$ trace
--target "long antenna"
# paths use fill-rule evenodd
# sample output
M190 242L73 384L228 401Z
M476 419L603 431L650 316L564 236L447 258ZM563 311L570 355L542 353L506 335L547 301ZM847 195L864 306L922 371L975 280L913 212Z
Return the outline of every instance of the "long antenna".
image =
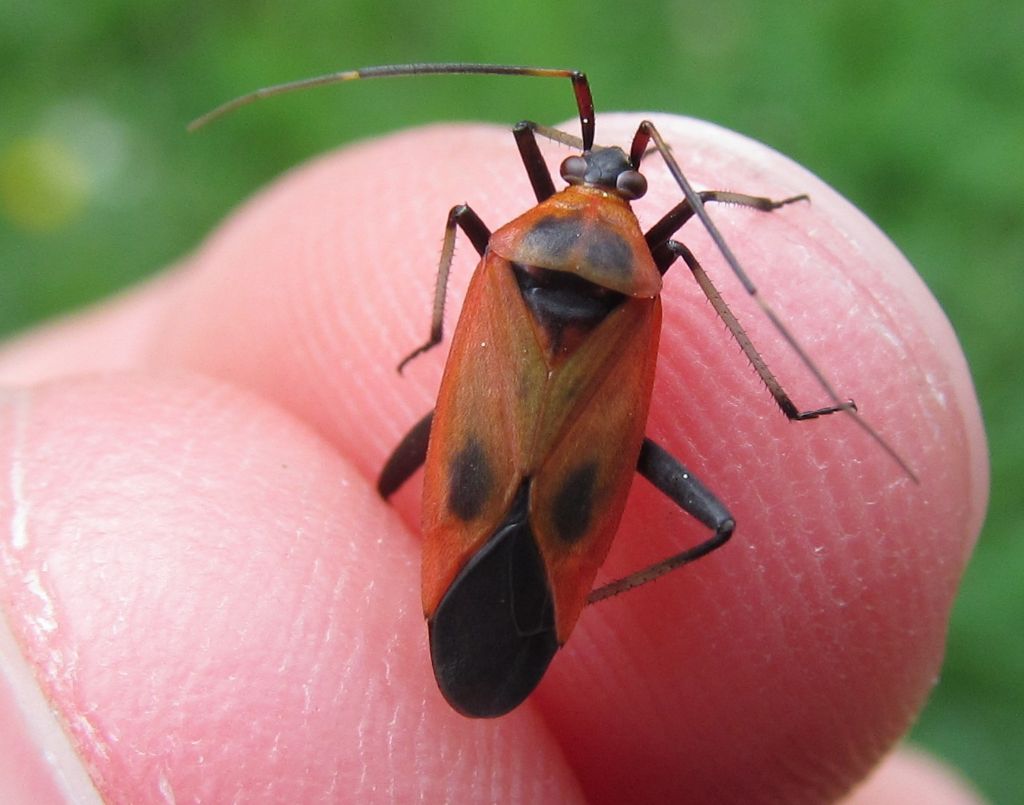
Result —
M331 73L300 80L262 88L228 101L194 120L187 127L189 131L194 131L223 116L260 99L306 89L355 80L420 75L459 74L494 75L514 75L542 77L569 78L572 82L580 119L584 151L593 147L595 120L593 100L586 75L580 71L563 69L521 66L460 63L415 63L413 64L376 66Z

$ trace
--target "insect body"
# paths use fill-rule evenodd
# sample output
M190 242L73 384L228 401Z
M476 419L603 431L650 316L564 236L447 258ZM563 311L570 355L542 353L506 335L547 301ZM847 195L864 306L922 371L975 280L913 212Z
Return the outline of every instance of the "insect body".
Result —
M582 138L524 121L513 130L538 205L493 232L466 204L450 209L439 268L430 339L399 365L441 342L445 296L457 231L461 228L481 256L456 327L435 410L418 422L389 457L377 484L386 499L424 465L422 602L429 627L432 663L440 690L455 709L472 717L495 717L514 709L533 691L586 605L652 580L715 549L728 541L735 524L726 507L676 459L644 435L659 344L662 276L681 257L789 419L803 420L845 410L912 476L905 464L856 412L852 402L842 401L768 307L763 308L833 400L830 406L801 412L778 383L691 252L673 236L690 217L699 217L750 294L756 291L703 208L705 203L726 202L769 211L805 197L780 200L719 191L694 192L651 122L641 123L629 150L594 146L593 102L585 75L572 71L487 65L441 64L366 68L262 90L215 109L197 125L257 97L333 81L412 74L467 73L570 78L576 94ZM618 526L635 470L712 531L706 541L596 591L591 588ZM644 233L629 204L647 190L639 166L652 142L682 190L684 198ZM537 135L577 147L580 153L563 161L560 172L568 186L557 192L537 145Z

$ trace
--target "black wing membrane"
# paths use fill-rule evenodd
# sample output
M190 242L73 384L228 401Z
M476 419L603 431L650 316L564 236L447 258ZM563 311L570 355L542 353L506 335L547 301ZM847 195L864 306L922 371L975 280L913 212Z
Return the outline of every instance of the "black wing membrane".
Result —
M469 717L488 718L504 715L519 705L537 686L559 646L555 630L553 605L547 574L528 520L529 481L523 485L507 518L456 577L439 604L429 624L432 663L439 688L453 708Z

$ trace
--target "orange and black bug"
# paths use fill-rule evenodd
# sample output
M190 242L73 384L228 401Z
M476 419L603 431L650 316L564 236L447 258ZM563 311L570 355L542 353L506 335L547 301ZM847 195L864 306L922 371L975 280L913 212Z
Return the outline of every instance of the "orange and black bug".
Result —
M424 465L422 594L434 670L441 692L457 711L472 717L497 717L515 708L533 691L586 605L647 582L716 549L728 540L736 525L726 507L675 458L644 435L660 333L662 276L682 258L787 417L801 421L844 410L913 477L905 463L830 385L757 292L703 207L723 201L768 212L806 197L779 200L722 191L694 192L652 122L640 123L629 150L594 145L594 108L586 75L570 70L471 64L418 64L364 68L263 89L226 104L195 122L194 126L258 98L294 89L362 78L453 73L568 78L573 84L581 125L581 138L525 121L514 127L514 136L538 204L493 232L467 204L450 209L441 253L430 338L398 366L441 342L448 273L460 227L480 255L454 335L435 410L416 424L389 457L377 484L386 499ZM766 365L690 250L673 236L693 216L699 218L734 271L831 398L832 405L812 410L798 410ZM618 526L635 470L713 533L704 542L597 590L591 588ZM678 184L684 198L644 233L629 204L647 191L639 166L653 143ZM536 142L538 134L579 150L561 164L565 188L557 191Z

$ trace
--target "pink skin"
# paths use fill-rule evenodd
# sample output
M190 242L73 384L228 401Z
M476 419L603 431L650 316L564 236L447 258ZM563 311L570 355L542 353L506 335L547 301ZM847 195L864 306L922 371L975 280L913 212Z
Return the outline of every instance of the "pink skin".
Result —
M449 710L433 684L418 596L418 473L389 507L375 495L374 480L391 447L432 406L446 348L422 356L399 378L393 366L427 334L436 261L447 207L466 200L493 229L530 205L532 196L508 132L482 126L431 127L352 147L299 168L248 202L176 270L99 308L20 338L0 354L0 380L22 387L0 397L0 458L11 465L0 496L1 645L10 684L0 687L8 766L21 757L11 791L42 802L92 785L108 801L370 801L806 801L836 798L865 776L906 730L938 677L951 601L984 515L988 483L986 446L967 367L947 320L904 258L865 218L815 177L770 150L704 123L664 117L657 122L696 185L783 197L806 191L813 199L770 214L718 206L710 210L763 292L829 377L920 476L918 486L845 414L807 423L787 423L681 264L666 275L665 329L648 433L692 468L728 504L739 526L731 543L704 560L648 587L588 609L536 693L517 712L496 721L469 721ZM638 480L605 572L612 579L700 540L705 532L644 482ZM738 287L696 222L682 232L799 406L817 407L829 401ZM635 208L646 226L680 197L654 155L647 167L652 190ZM448 295L449 333L476 258L461 235ZM610 115L599 119L599 141L627 143L638 118Z
M975 790L947 768L929 756L910 748L904 748L889 757L860 785L843 801L845 805L906 805L910 803L927 803L931 805L981 805L985 802Z

